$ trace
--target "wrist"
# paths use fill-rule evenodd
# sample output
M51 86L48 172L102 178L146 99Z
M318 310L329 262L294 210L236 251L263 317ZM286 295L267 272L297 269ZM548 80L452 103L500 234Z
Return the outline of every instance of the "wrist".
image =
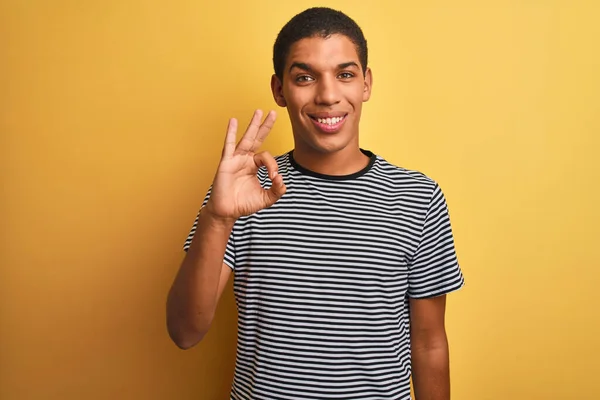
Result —
M210 200L202 209L200 215L202 217L205 219L207 224L216 228L220 228L228 230L232 229L237 219L232 217L224 217L217 214L213 211L210 205Z

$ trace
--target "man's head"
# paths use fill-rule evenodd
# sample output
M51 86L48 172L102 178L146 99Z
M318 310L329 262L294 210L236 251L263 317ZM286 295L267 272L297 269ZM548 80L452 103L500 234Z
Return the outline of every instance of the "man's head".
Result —
M283 80L283 74L289 52L292 45L302 39L314 37L320 37L324 39L336 34L345 36L355 45L357 54L364 74L366 72L368 61L368 51L367 42L361 29L356 22L342 12L328 8L320 7L308 9L294 16L280 31L275 42L273 50L273 62L275 74L280 80Z
M275 42L273 59L275 71L271 83L274 99L279 106L286 107L291 121L297 150L312 154L337 152L349 147L358 148L358 127L363 103L370 98L372 79L371 72L367 65L367 44L360 27L350 18L341 12L325 8L311 8L293 17L282 29Z

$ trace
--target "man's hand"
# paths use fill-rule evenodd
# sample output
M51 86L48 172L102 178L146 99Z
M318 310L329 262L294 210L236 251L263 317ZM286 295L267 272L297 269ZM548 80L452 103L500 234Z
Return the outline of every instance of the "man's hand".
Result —
M261 125L261 119L263 114L261 110L257 110L240 142L236 146L237 119L230 119L228 127L222 157L215 176L210 198L205 208L215 219L236 221L239 217L252 214L262 209L270 207L284 195L286 188L281 177L278 173L278 168L275 159L267 152L256 153L271 130L276 118L275 112L271 111ZM262 188L256 174L258 170L262 165L266 167L272 183L271 188L267 190Z

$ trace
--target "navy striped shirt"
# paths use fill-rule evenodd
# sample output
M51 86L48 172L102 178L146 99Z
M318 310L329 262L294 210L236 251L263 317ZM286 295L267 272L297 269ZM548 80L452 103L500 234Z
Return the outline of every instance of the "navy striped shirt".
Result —
M231 399L240 400L358 399L363 400L410 399L410 381L411 367L408 299L439 296L458 289L465 284L457 259L446 200L438 184L424 174L395 166L369 151L362 151L371 158L368 166L355 174L343 176L328 176L309 171L296 163L291 152L275 158L288 192L274 205L235 222L223 262L234 270L234 288L239 314L237 356ZM256 176L264 188L271 187L266 168L261 168ZM183 249L189 249L196 227L195 223Z

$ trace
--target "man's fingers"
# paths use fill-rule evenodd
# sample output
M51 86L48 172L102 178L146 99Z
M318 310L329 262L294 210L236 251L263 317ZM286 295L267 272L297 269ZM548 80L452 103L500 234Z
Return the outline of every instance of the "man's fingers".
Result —
M282 176L278 174L272 181L272 185L269 189L265 191L266 201L269 207L274 204L284 195L286 191L286 187L283 181Z
M277 116L275 111L271 110L268 114L264 121L260 126L255 140L253 144L252 151L257 151L260 147L272 129L274 125Z
M269 179L273 180L278 173L278 166L276 161L272 155L268 152L264 151L254 155L254 159L255 163L259 168L263 166L267 168Z
M249 124L247 129L239 143L236 149L245 153L254 151L253 149L256 138L260 127L263 114L262 110L256 110Z
M271 181L271 187L263 192L265 204L268 208L281 198L285 194L286 190L282 177L278 173L278 166L276 161L272 155L265 151L266 152L257 153L254 157L256 164L259 168L263 166L267 167L268 175Z
M223 151L223 157L230 157L234 154L236 147L237 123L237 121L234 117L229 120Z
M258 130L260 126L263 115L263 111L259 109L254 111L254 113L252 118L246 130L246 134L249 134L253 139L257 136Z

